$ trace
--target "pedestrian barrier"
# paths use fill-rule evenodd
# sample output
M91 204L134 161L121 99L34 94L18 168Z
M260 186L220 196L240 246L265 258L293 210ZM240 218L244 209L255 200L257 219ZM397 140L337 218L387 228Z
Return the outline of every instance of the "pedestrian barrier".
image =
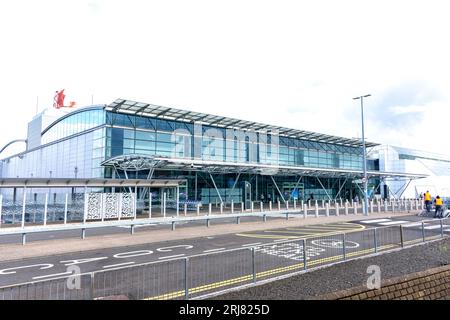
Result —
M165 300L172 299L201 299L265 281L283 278L318 268L353 259L402 249L420 243L424 243L447 237L446 232L450 230L450 218L421 221L346 232L335 232L260 245L254 245L228 250L206 253L162 261L151 262L82 274L74 274L49 280L43 280L3 287L0 287L0 300L75 300L106 299L119 296L129 299Z
M324 204L325 208L320 211L316 200L314 206L307 207L306 202L303 207L294 208L294 200L290 206L286 200L286 209L281 209L281 203L277 202L278 206L273 207L269 201L269 209L265 208L262 202L258 203L260 210L254 210L254 203L250 203L249 213L242 202L240 213L234 207L234 203L227 205L222 203L215 208L210 204L203 206L199 203L179 203L181 210L169 210L168 203L172 206L172 202L166 202L164 196L162 200L154 199L154 203L150 207L150 212L139 210L132 215L130 209L127 216L119 214L114 220L106 210L95 219L89 219L83 218L82 208L86 206L81 196L71 198L67 196L58 198L62 202L49 206L47 194L44 198L44 205L27 206L25 202L20 206L10 203L3 208L0 200L0 235L22 235L22 244L26 244L27 234L54 231L80 230L82 239L86 238L86 229L120 226L128 226L133 235L135 226L149 224L171 224L174 231L177 223L189 222L203 220L208 227L211 220L217 220L241 217L263 217L264 221L269 217L284 217L288 219L296 215L302 215L305 219L308 215L317 217L324 216L338 216L342 208L346 214L362 214L362 207L353 202L353 210L347 210L347 203L337 201L330 207L329 201ZM389 207L387 200L385 203L384 212L400 212L395 210L399 207L399 200L390 202ZM108 207L106 202L107 196L102 196L103 206ZM151 208L161 212L160 214L152 213ZM29 212L27 208L33 208L33 215ZM412 199L406 201L412 203L417 201ZM123 207L113 209L121 211ZM380 205L380 200L375 201ZM107 194L111 196L116 194Z

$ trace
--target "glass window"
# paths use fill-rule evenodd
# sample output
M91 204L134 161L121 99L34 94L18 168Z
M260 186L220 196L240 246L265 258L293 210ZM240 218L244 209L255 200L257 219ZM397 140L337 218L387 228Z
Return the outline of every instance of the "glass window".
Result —
M171 134L163 133L157 133L157 140L158 142L162 142L171 143L172 141L172 136Z
M135 133L135 138L141 140L155 140L155 136L156 134L154 132L140 131L137 130Z

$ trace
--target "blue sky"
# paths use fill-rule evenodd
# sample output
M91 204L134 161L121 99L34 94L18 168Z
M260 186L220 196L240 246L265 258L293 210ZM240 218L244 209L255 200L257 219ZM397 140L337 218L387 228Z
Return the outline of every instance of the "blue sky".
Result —
M90 104L92 95L95 103L109 103L119 97L156 104L246 119L348 137L361 136L359 105L352 97L369 93L373 96L365 100L366 114L366 138L372 141L448 154L446 141L449 113L450 54L448 35L450 24L446 1L384 1L324 1L197 1L39 0L0 1L0 85L1 91L0 146L13 139L25 137L27 123L36 112L36 99L40 110L52 106L54 90L66 89L67 101L75 101L81 106Z

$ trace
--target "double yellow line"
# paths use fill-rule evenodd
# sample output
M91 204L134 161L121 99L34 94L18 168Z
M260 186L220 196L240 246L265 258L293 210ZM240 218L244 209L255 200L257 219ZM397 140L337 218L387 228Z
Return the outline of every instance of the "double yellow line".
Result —
M189 289L189 294L203 292L210 290L224 287L253 280L253 275L251 274L230 279L200 286ZM277 268L257 273L256 275L256 279L260 279L269 276L277 275L284 272L299 270L304 268L303 262L289 266ZM183 290L146 298L142 300L165 300L184 297L186 291ZM329 262L333 262L343 258L342 254L337 255L308 262L307 265L310 266L318 265ZM366 254L375 253L375 249L367 249L350 252L345 255L348 257L353 257ZM384 246L378 247L378 251L386 250L395 247L392 243Z

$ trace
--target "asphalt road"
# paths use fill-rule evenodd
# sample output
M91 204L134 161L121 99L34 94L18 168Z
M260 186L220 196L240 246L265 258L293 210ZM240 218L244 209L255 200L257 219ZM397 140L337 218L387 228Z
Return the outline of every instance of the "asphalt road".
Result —
M179 298L183 296L185 265L185 258L189 258L188 279L191 297L199 296L229 287L252 282L253 269L258 280L302 270L305 252L308 268L343 260L343 244L345 244L347 258L360 256L374 252L374 232L377 232L377 251L400 248L400 238L399 225L403 224L403 240L405 244L421 241L423 236L427 238L438 237L441 231L439 220L424 223L426 233L422 233L421 217L413 216L399 217L313 225L291 228L275 229L165 242L90 251L4 262L0 263L0 286L51 279L72 274L75 265L81 273L104 271L95 276L95 285L96 295L103 296L122 293L135 298ZM450 234L450 223L444 226L444 234ZM160 263L140 267L136 265L150 262ZM125 270L119 268L137 266ZM302 239L307 239L305 248ZM252 255L256 258L253 266ZM161 294L172 294L168 297ZM346 234L344 243L343 232Z

